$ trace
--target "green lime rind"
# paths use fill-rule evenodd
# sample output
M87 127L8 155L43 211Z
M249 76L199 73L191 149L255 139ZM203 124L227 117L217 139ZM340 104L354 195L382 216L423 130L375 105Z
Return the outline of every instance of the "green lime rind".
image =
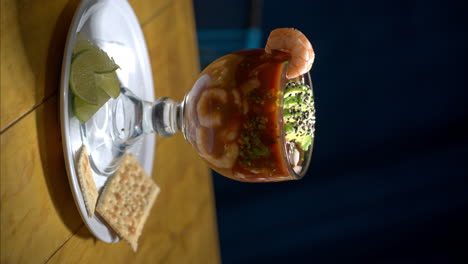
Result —
M73 50L73 54L77 54L79 52L86 49L90 49L88 48L93 45L89 39L84 33L80 32L79 32L76 37L75 44Z
M74 114L81 123L86 123L106 102L99 104L96 105L87 103L79 98L79 97L74 96L73 99L72 106L72 110Z
M72 109L74 114L80 121L84 123L90 119L111 97L115 98L119 96L120 92L120 83L117 76L116 71L119 67L106 53L88 39L84 33L78 33L73 52L70 73L70 80L69 85L73 95Z
M92 45L94 46L90 46L89 50L92 55L93 53L93 56L89 58L88 62L94 73L108 73L116 71L120 67L114 62L115 61L111 58L103 51L96 46Z
M116 67L108 70L100 71L97 70L93 72L95 73L98 74L103 74L112 73L121 68L118 66Z
M98 105L92 105L85 102L78 97L74 96L73 95L72 104L72 110L75 117L82 123L84 123L89 120L92 115L93 114L99 109ZM83 111L82 109L85 104L88 107L84 107L85 109L94 108L96 108L95 109Z
M120 89L121 91L119 80L115 71L114 72L99 74L94 74L96 84L97 88L101 89L102 90L108 95L113 98L117 98L120 94Z
M120 90L120 85L115 71L118 67L107 55L107 54L87 41L88 45L80 45L85 49L81 49L73 56L70 75L70 88L73 93L74 94L84 101L90 104L98 104L99 98L106 97L102 94L106 94L114 98L118 97ZM102 76L96 78L97 74Z
M92 68L92 71L96 73L109 73L115 71L120 68L114 61L112 58L107 55L107 53L102 50L96 45L92 42L89 39L84 33L80 32L77 35L74 48L73 50L73 54L77 54L83 50L88 50L94 54L89 62L88 62Z
M72 109L75 116L83 123L87 122L110 98L106 93L102 92L101 94L100 92L97 102L97 104L90 104L83 100L79 97L77 96L73 96Z
M97 88L95 80L94 73L89 67L88 61L94 56L91 51L87 51L76 57L71 67L70 76L70 88L73 94L89 104L98 104L100 99L104 98L108 95L101 89Z
M74 53L72 55L71 64L73 64L74 60L79 56L88 51L88 49L84 49L82 50L78 51L80 52Z

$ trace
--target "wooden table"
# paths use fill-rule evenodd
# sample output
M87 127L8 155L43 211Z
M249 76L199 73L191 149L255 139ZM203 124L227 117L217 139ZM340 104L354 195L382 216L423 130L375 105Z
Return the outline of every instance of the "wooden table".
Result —
M80 217L72 197L65 169L62 147L58 109L58 95L62 57L67 31L79 1L55 0L48 1L32 0L1 0L1 118L0 122L1 158L1 194L0 198L1 218L1 263L220 263L212 183L208 169L180 135L170 139L157 138L156 155L152 177L160 186L162 191L151 213L139 243L139 250L134 254L126 243L108 244L96 240L87 229ZM199 71L192 2L188 0L130 0L141 24L148 46L157 96L169 96L180 101L193 83Z

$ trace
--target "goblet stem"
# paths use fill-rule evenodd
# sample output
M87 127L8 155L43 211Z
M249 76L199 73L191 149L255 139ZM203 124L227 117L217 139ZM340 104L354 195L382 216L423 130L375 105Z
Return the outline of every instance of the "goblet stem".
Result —
M184 102L178 103L171 99L166 97L158 99L155 103L142 100L127 88L121 88L121 95L116 99L109 102L109 107L98 113L91 122L82 125L82 131L88 145L92 151L91 162L96 170L105 175L109 175L113 173L120 163L123 156L129 149L133 145L144 135L154 133L162 137L169 137L173 135L178 131L183 131L183 116Z
M117 99L113 106L112 112L113 120L113 137L118 145L123 145L127 147L139 139L142 135L154 133L162 137L169 137L173 135L178 131L182 131L183 127L183 107L184 103L178 103L167 97L160 98L153 104L139 98L126 88L122 88L121 96Z
M178 103L168 97L164 97L157 100L153 106L150 113L146 113L145 115L150 114L151 116L152 130L160 136L165 137L169 137L173 135L178 131L183 131L183 118L184 102Z

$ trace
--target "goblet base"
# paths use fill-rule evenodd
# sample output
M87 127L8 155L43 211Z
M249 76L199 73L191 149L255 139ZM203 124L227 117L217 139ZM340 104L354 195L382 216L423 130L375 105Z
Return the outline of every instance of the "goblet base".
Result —
M121 93L118 98L109 100L89 121L81 125L81 136L83 144L88 148L90 155L90 163L94 171L99 174L104 176L108 176L114 173L117 169L124 154L132 148L137 150L130 152L138 153L137 149L141 147L140 139L144 134L149 132L147 126L149 121L145 116L146 113L151 111L151 104L138 98L128 88L121 88Z

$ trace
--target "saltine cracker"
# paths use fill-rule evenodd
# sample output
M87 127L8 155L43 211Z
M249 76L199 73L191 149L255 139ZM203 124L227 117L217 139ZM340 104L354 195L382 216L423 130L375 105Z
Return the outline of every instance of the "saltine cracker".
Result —
M138 239L142 232L143 227L159 192L159 188L156 184L145 172L133 155L127 154L124 158L116 173L109 178L100 196L97 207L97 211L120 237L121 237L129 243L135 252L138 246Z
M98 191L94 179L88 156L88 152L87 147L83 145L80 149L77 161L77 165L78 176L80 187L84 201L87 211L89 217L93 218L95 210L98 197Z

